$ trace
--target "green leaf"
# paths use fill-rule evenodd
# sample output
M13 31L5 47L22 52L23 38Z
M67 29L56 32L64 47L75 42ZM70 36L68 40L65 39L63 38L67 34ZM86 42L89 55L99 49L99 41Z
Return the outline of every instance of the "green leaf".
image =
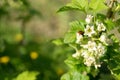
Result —
M64 43L71 43L75 42L76 38L76 36L75 32L69 32L67 33L66 34L64 39Z
M120 80L120 74L115 74L113 75L117 78L114 79L119 80Z
M74 21L70 23L70 31L74 32L83 31L84 31L84 26L85 22L81 21Z
M65 63L71 68L75 68L75 65L80 64L80 60L77 59L72 57L69 57L66 61L65 59Z
M96 19L101 20L99 21L104 21L106 19L106 15L99 13L98 13L96 17Z
M82 74L78 71L73 71L72 73L73 77L72 75L72 80L89 80L89 77L86 75Z
M67 73L63 75L60 80L71 80L70 76L71 77L72 76L68 73Z
M106 23L107 30L109 30L109 31L115 28L116 27L114 22L111 20L105 20L105 25Z
M83 74L82 75L79 71L73 70L71 70L71 71L65 74L61 77L61 80L89 80L89 77L87 75Z
M114 42L113 44L114 45L108 46L107 53L106 53L108 57L108 66L111 72L114 74L118 75L120 72L120 50L119 49L120 47L118 42ZM112 40L114 41L114 39Z
M107 0L90 0L90 2L89 7L95 12L97 12L107 9L107 6L103 3Z
M76 33L79 31L84 31L84 22L82 21L75 21L70 23L70 28L69 32L65 35L64 42L65 43L71 43L75 42L76 38Z
M64 44L62 39L56 39L51 42L53 43L59 46L59 45L63 45Z
M116 27L119 27L120 25L120 18L116 20L115 23Z
M88 10L86 10L88 6L88 0L72 0L72 2L61 8L56 12L61 12L71 10L77 10L85 12Z
M78 7L80 8L78 9L84 9L85 10L88 6L88 0L72 0L72 3Z
M57 12L60 12L72 10L79 10L79 8L72 6L64 6L60 8Z
M110 58L109 62L108 60L108 65L110 69L112 72L112 73L117 74L119 74L120 72L120 61L119 56L120 58L120 53L116 52L114 48L111 52L111 54L109 50L109 52L110 56L109 54Z
M24 72L23 72L17 76L16 80L36 80L36 76L40 73L36 72L32 71L33 72L26 71Z
M90 71L90 67L85 67L87 66L83 64L83 58L81 57L80 59L72 58L74 57L70 57L66 60L65 61L65 62L71 69L76 70L80 72L84 72L85 70L88 74Z
M120 27L117 28L119 29L117 29L120 34Z

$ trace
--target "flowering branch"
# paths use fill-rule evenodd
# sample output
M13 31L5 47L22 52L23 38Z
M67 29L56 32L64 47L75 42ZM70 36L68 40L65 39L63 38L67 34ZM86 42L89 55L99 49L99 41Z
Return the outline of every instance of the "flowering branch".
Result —
M116 9L115 3L116 4L120 4L115 0L111 0L108 6L108 7L104 4L105 0L90 0L90 2L87 1L89 0L71 0L73 1L69 4L61 8L59 11L74 10L78 10L84 12L84 10L87 14L85 19L83 20L76 21L72 22L70 26L70 30L66 33L65 37L64 42L68 44L72 44L75 46L71 46L75 49L76 52L69 58L65 61L71 69L69 72L62 76L61 80L96 80L95 76L96 77L101 77L100 75L105 73L105 71L101 69L104 67L107 71L106 74L107 74L112 77L110 77L107 79L102 79L105 80L109 80L118 78L118 80L120 79L118 76L120 75L120 74L116 72L120 70L120 67L118 55L120 58L120 47L118 39L112 34L111 36L108 32L117 26L113 25L117 23L113 22L114 16L115 13L114 8ZM102 12L100 11L106 10L108 9L107 15L102 14ZM116 66L112 66L115 65L116 63Z

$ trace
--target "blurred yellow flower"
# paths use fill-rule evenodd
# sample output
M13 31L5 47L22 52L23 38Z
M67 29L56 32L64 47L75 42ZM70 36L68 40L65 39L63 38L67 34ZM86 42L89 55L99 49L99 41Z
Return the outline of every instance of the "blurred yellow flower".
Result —
M0 62L2 63L6 63L5 64L9 62L10 60L10 58L8 56L4 56L0 58Z
M38 53L36 52L31 52L30 55L31 59L37 59L38 57Z
M64 70L60 68L57 69L57 74L60 75L62 75L64 72Z
M15 41L20 42L22 39L23 41L23 35L20 33L19 33L15 35Z

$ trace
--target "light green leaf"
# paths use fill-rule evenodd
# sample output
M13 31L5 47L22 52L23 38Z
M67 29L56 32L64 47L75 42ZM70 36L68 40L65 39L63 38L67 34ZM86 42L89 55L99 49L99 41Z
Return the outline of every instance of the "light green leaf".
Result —
M65 59L65 63L72 69L76 70L80 72L84 72L85 71L89 73L90 71L90 67L86 67L83 63L83 61L82 56L80 59L72 58L74 57L69 57L66 61Z
M86 75L82 74L78 71L74 70L71 70L71 71L65 74L61 77L61 80L89 80L89 77Z
M70 76L71 77L72 76L68 73L67 73L63 75L60 80L71 80Z
M76 34L73 32L69 32L67 33L66 34L64 39L64 43L71 43L75 42L76 38Z
M78 71L73 71L72 74L72 80L89 80L89 77L86 75L82 74Z
M107 6L103 3L107 0L90 0L90 2L89 7L95 12L97 12L107 9Z
M88 10L86 10L88 7L88 0L72 0L72 2L61 8L56 12L61 12L71 10L77 10L85 12Z
M53 43L55 43L53 44L60 46L58 45L63 45L64 44L62 39L56 39L51 42Z
M71 68L75 68L75 65L80 64L80 60L77 59L72 57L69 57L66 61L65 59L65 63Z
M30 72L28 71L24 71L26 72L23 72L17 76L16 80L36 80L36 76L40 73L34 71Z
M115 74L113 75L117 78L114 79L119 80L120 80L120 74Z
M74 32L83 31L84 31L84 26L85 22L81 21L74 21L70 23L70 31Z
M79 7L80 10L81 8L84 9L88 6L88 0L72 0L72 3L78 7Z

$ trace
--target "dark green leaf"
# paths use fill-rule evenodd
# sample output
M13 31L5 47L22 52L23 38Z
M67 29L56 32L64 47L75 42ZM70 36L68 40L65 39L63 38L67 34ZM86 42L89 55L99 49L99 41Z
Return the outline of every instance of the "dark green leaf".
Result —
M119 27L120 25L120 19L117 19L115 22L116 27Z
M97 16L96 20L97 19L103 21L106 19L106 16L103 14L98 13Z
M118 31L120 34L120 28L119 26Z
M72 10L78 10L80 9L75 7L69 6L63 6L65 7L61 7L57 12L60 12Z

